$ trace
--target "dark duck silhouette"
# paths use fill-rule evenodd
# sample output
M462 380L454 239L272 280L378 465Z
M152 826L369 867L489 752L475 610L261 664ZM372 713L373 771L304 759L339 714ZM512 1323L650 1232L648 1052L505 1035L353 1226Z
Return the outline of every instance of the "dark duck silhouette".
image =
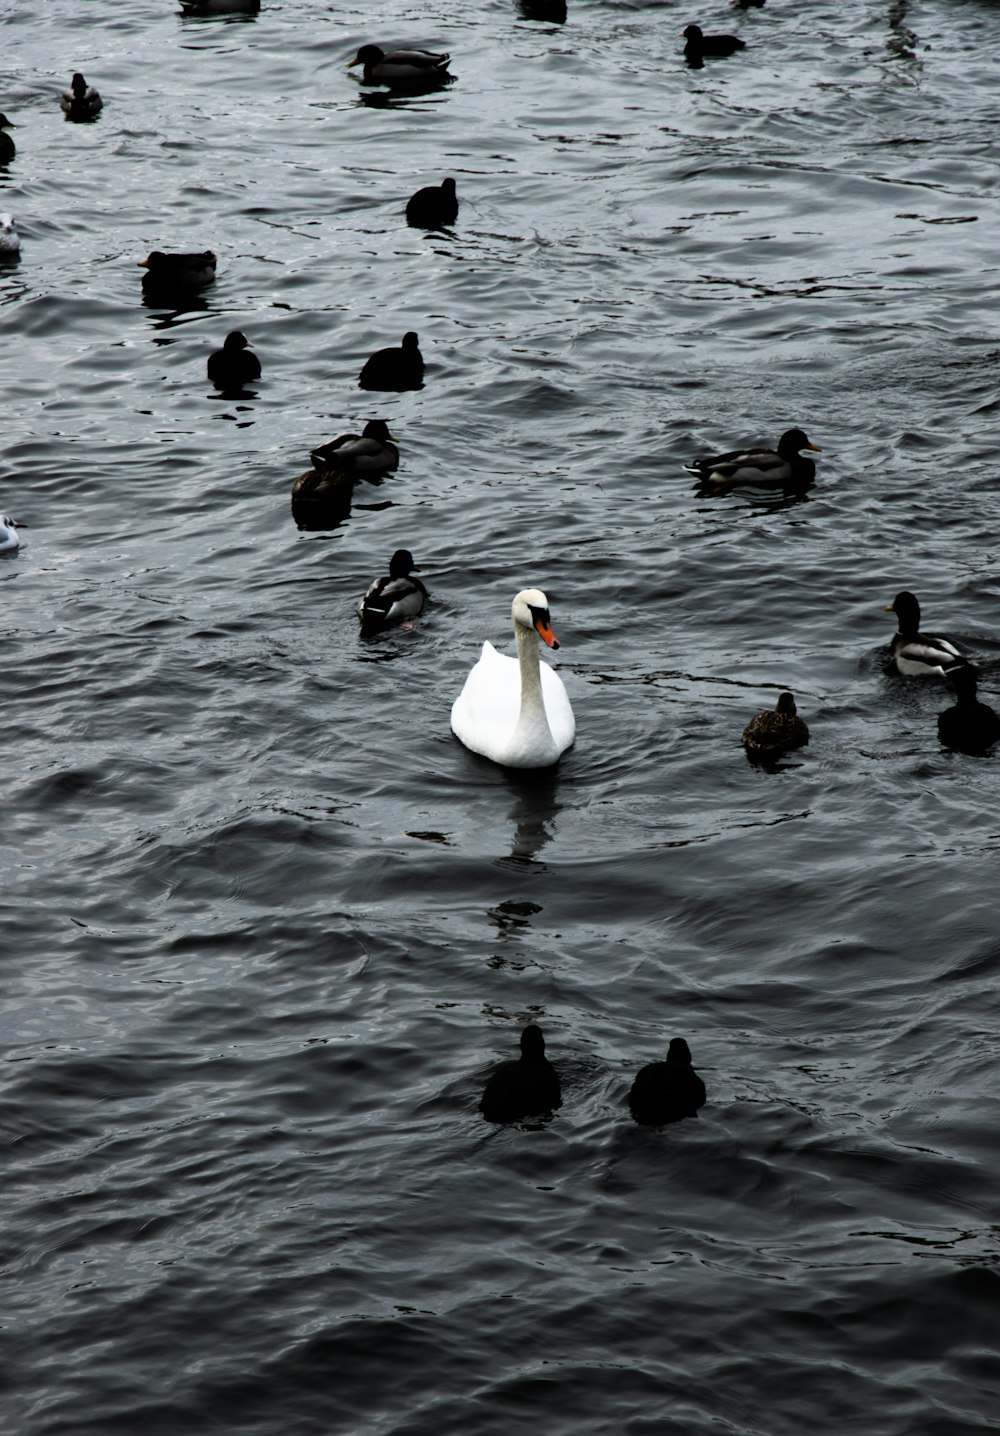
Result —
M363 68L363 83L368 84L381 84L400 86L433 85L452 78L447 68L450 55L444 52L399 49L385 52L376 44L366 44L360 48L355 58L348 63L348 69L361 64Z
M357 609L364 633L373 633L389 627L405 624L421 612L428 593L423 583L411 574L418 569L409 550L401 549L394 552L389 562L389 574L375 580L359 601Z
M794 428L782 434L774 450L751 448L695 460L684 468L707 485L722 488L744 485L793 487L810 483L816 474L813 460L801 456L800 449L821 452L820 447L810 442L802 429Z
M453 225L457 218L459 206L456 191L456 181L452 178L447 178L438 186L428 186L420 189L408 200L405 211L407 222L412 228L439 229Z
M385 391L401 391L421 388L423 384L424 362L419 347L418 335L414 332L408 332L403 336L401 347L383 349L375 352L364 364L359 379L359 386L365 389Z
M221 390L237 390L261 377L261 364L256 355L250 351L253 346L241 331L232 331L226 337L223 348L211 354L207 362L207 375L211 383Z
M398 467L399 453L394 438L383 419L368 420L361 435L351 433L343 434L327 444L319 446L309 453L316 471L334 469L345 474L355 474L362 477L394 471Z
M7 161L15 157L16 153L16 146L14 140L6 133L7 129L15 127L5 114L0 113L0 163Z
M898 622L898 630L890 643L890 666L904 676L941 678L948 676L957 668L969 666L969 660L962 654L951 640L940 635L920 631L920 604L910 591L901 591L886 608L886 612L895 612Z
M695 67L701 66L705 57L723 57L731 55L746 47L746 43L737 37L727 34L704 34L698 24L689 24L682 33L685 41L684 54L688 63Z
M639 1071L630 1090L628 1101L634 1120L643 1125L661 1125L695 1116L707 1099L704 1083L694 1070L688 1043L682 1038L675 1038L670 1041L666 1060L648 1064Z
M510 1123L526 1117L550 1113L561 1105L561 1091L558 1075L545 1056L545 1041L541 1030L535 1023L523 1028L520 1039L521 1055L519 1059L502 1063L490 1077L481 1099L480 1108L486 1120L499 1123Z
M153 251L138 265L146 270L141 281L144 297L165 297L189 295L211 284L215 278L217 261L214 252L207 250L199 253L190 252L168 253Z
M954 749L971 753L982 753L1000 738L1000 717L995 710L977 699L977 672L971 664L951 670L947 680L957 695L957 702L939 715L937 722L938 737L943 744Z
M759 711L743 731L741 740L749 758L755 761L776 760L789 750L803 746L809 742L809 730L804 720L798 715L794 698L790 692L784 692L779 695L774 709Z
M93 86L88 86L84 76L78 72L72 76L70 88L63 92L60 101L61 108L68 119L75 121L85 121L93 119L100 111L103 103L99 94Z

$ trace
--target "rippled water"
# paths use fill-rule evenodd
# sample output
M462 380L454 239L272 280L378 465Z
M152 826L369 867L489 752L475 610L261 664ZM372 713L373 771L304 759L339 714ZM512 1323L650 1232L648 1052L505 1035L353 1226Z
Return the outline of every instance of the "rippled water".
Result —
M554 1432L796 1435L850 1425L869 1436L944 1436L1000 1429L997 1242L997 764L937 744L942 689L886 677L887 602L904 586L980 660L985 701L1000 701L1000 592L995 531L998 7L978 0L703 8L702 25L741 33L747 52L691 71L680 58L684 6L569 0L565 25L500 0L438 10L266 0L256 19L191 20L152 0L124 7L7 1L1 97L19 152L0 172L0 207L17 215L23 254L0 272L5 431L0 507L29 525L17 554L0 558L5 618L3 1359L0 1407L15 1436L156 1432L506 1436L536 1424ZM464 751L449 734L448 709L484 637L509 646L510 596L527 582L548 592L579 736L554 775L511 776ZM400 437L401 466L333 528L297 528L288 496L311 448L379 413ZM807 494L699 495L681 464L797 424L824 448ZM543 1025L565 1100L550 1124L494 1129L476 1111L483 1082L530 1018ZM655 1132L632 1125L624 1102L634 1071L686 1035L710 1097L699 1119ZM456 81L430 96L373 97L344 65L370 39L450 49ZM434 601L412 630L361 642L353 604L398 545L412 548ZM184 313L143 306L136 263L151 249L217 251L218 282ZM813 741L770 773L746 764L741 727L785 685L795 691ZM356 388L363 358L415 328L429 368L422 391L372 397ZM237 326L253 339L265 378L237 400L208 391L205 358ZM454 174L462 208L451 234L407 229L405 198ZM56 100L76 68L105 95L96 124L67 125Z

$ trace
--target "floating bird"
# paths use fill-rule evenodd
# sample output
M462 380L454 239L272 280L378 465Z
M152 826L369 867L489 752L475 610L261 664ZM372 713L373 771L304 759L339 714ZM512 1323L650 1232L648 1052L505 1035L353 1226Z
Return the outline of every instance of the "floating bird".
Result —
M453 78L446 67L451 56L447 53L440 53L421 50L393 50L387 53L375 44L366 44L360 48L356 57L348 63L348 68L358 65L363 65L363 80L365 84L406 85L436 83Z
M20 252L20 238L18 234L13 216L8 213L0 213L0 260L15 258Z
M479 1107L486 1120L499 1123L509 1123L531 1116L548 1114L561 1105L561 1089L557 1073L545 1056L544 1034L536 1024L530 1024L523 1029L520 1039L521 1058L501 1064L488 1080Z
M547 597L539 589L524 589L513 598L512 615L518 659L499 654L489 641L484 642L480 659L468 674L463 688L452 706L451 729L465 746L503 766L518 768L539 768L552 766L575 739L575 718L561 678L549 665L539 663L536 632L550 648L560 647L552 628Z
M0 162L5 162L13 158L16 153L16 146L14 140L4 131L15 126L4 114L0 113Z
M411 576L414 570L420 571L409 550L401 549L394 552L389 562L389 574L375 580L358 602L357 611L361 620L363 632L370 633L389 627L406 623L421 612L428 594L423 582Z
M689 24L682 33L685 43L684 52L686 60L696 66L700 65L704 56L720 57L730 55L746 47L745 42L737 37L726 34L704 34L697 24Z
M456 181L452 178L445 178L439 186L428 186L420 189L408 200L405 211L407 222L411 227L438 229L453 225L457 218L459 206L456 191Z
M344 517L349 513L355 478L352 473L330 468L323 469L311 468L298 476L294 483L291 496L293 512L301 505L314 505L318 508L323 507L341 512Z
M734 7L746 10L750 8L763 8L766 0L730 0Z
M809 484L815 476L815 463L799 454L800 449L822 452L819 446L811 443L802 429L796 428L783 433L775 450L757 449L734 451L714 457L695 460L684 468L697 476L702 482L723 488L739 485L773 485L792 486Z
M759 711L745 728L741 740L749 758L755 761L765 761L779 759L786 751L806 745L809 740L809 730L804 720L798 716L794 696L789 692L784 692L779 695L774 709Z
M83 75L78 72L72 76L70 88L63 92L60 101L61 108L69 120L82 121L93 119L102 108L102 100L95 88L88 85Z
M16 530L27 526L18 522L9 516L0 514L0 552L9 552L18 548L20 541Z
M147 271L142 280L143 294L167 294L194 291L205 287L214 281L217 262L215 254L207 250L199 253L165 253L158 251L151 252L145 260L137 262Z
M953 669L948 675L948 681L955 692L958 700L955 705L943 711L938 717L937 728L939 740L948 747L969 753L983 752L1000 738L1000 717L995 710L977 699L977 674L972 664Z
M237 390L261 377L261 366L258 357L249 351L253 346L241 331L233 331L227 335L222 349L212 353L207 362L208 380L221 390Z
M375 352L364 364L359 379L359 386L368 390L398 391L422 388L423 383L424 363L419 347L418 335L414 332L404 334L400 348L386 348Z
M915 596L908 591L901 591L884 610L897 614L898 632L893 636L890 646L891 662L899 673L906 676L939 678L949 676L958 668L969 666L969 660L961 654L952 641L939 635L919 631L920 619L920 606Z
M202 16L232 14L254 14L260 11L260 0L179 0L184 16Z
M661 1125L697 1115L698 1109L707 1101L704 1083L694 1070L688 1043L682 1038L675 1038L670 1041L666 1060L648 1064L639 1071L630 1091L628 1101L634 1120L642 1125Z
M394 471L398 467L399 455L394 438L383 420L377 419L368 421L361 435L351 433L342 435L330 442L311 451L310 457L316 470L336 469L346 474L373 475Z

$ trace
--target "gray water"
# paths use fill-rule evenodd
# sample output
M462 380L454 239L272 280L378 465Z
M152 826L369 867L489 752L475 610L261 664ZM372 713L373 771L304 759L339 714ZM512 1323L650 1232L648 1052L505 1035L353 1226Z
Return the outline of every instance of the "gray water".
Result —
M11 1436L228 1432L228 1436L507 1436L533 1427L563 1433L944 1436L999 1429L997 761L945 751L935 736L944 687L885 675L891 599L904 586L980 663L982 698L1000 706L1000 591L995 512L1000 6L975 0L703 7L697 19L746 38L746 52L691 71L680 56L686 6L569 0L566 23L530 21L506 0L435 9L265 1L256 19L184 20L166 0L114 5L5 0L0 98L19 152L0 172L0 208L16 214L23 254L0 272L5 425L0 508L30 526L0 568L4 605L2 1411ZM471 755L449 733L449 708L485 637L510 651L510 599L526 583L548 593L578 738L553 775L515 776ZM298 528L288 498L313 446L379 415L400 438L401 466L332 528ZM807 493L699 494L683 463L800 424L824 450ZM492 1128L476 1111L484 1081L530 1019L543 1026L565 1099L551 1122ZM683 1034L709 1092L700 1118L656 1131L633 1126L625 1101L633 1075ZM366 40L451 50L453 84L376 104L345 65ZM412 629L361 641L353 605L400 545L413 549L433 601ZM143 305L136 262L150 251L211 248L219 255L218 282L184 313ZM750 767L738 743L745 722L792 688L813 738L773 772ZM371 396L356 388L364 357L415 328L429 369L422 391ZM233 327L253 340L264 379L237 399L210 392L204 360ZM408 230L401 214L410 192L454 175L462 208L453 233ZM95 124L66 123L57 96L78 68L106 99Z

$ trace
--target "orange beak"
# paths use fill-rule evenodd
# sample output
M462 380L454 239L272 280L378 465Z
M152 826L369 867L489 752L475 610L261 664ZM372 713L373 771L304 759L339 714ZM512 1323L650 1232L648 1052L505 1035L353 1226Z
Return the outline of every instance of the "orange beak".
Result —
M558 649L560 645L551 625L551 622L546 619L537 618L535 622L535 628L539 635L547 646L554 649Z

